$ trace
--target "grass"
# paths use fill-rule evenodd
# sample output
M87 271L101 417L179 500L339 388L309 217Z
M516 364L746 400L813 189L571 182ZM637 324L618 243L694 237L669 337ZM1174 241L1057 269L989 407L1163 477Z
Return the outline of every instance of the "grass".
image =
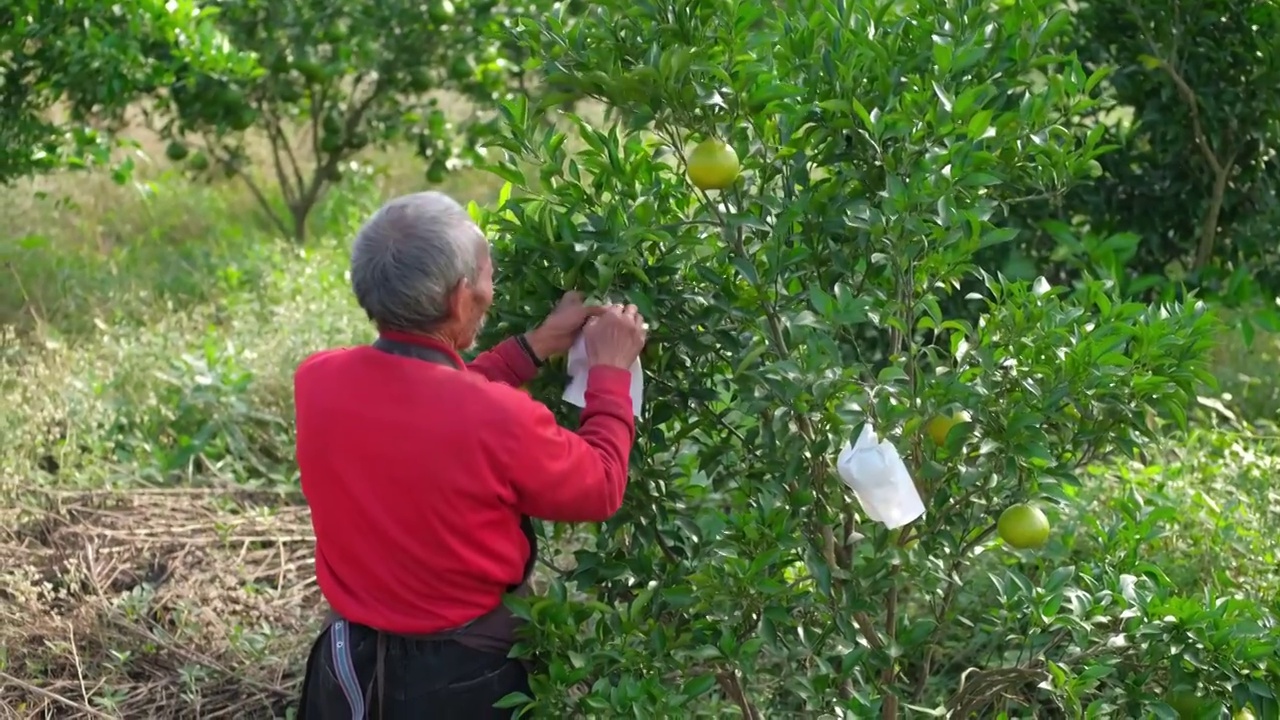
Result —
M47 178L0 194L0 209L11 219L0 249L0 383L0 551L9 559L0 574L4 628L0 657L0 717L249 717L288 716L301 660L320 606L311 579L309 531L297 492L292 455L290 376L299 359L318 348L366 340L371 332L349 296L345 247L356 226L385 196L421 187L413 163L387 152L378 158L386 174L348 180L317 210L315 242L302 248L273 237L252 198L235 181L191 179L162 162L144 167L136 184L119 186L96 174ZM1096 556L1099 547L1132 548L1186 586L1262 599L1280 614L1280 495L1273 481L1280 466L1280 440L1273 424L1280 397L1272 379L1280 365L1280 339L1263 335L1249 348L1225 336L1217 359L1224 392L1209 398L1197 430L1149 449L1145 463L1111 462L1094 468L1081 490L1079 506L1058 521L1067 556ZM463 200L492 200L498 184L490 177L462 172L443 189Z

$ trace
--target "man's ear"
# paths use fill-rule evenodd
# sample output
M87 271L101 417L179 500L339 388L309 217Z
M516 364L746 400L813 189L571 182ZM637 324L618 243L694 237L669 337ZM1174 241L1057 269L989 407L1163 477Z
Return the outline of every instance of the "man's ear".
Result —
M463 278L453 287L448 296L448 302L449 316L451 320L459 320L465 317L466 304L470 301L471 286L467 279Z

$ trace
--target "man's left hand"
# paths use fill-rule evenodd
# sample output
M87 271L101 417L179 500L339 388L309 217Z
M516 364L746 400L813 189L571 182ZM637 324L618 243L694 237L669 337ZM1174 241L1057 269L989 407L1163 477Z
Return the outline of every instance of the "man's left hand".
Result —
M534 353L540 360L566 353L577 338L587 320L607 310L607 306L589 306L584 304L584 295L574 290L564 295L555 308L537 328L527 333L525 337Z

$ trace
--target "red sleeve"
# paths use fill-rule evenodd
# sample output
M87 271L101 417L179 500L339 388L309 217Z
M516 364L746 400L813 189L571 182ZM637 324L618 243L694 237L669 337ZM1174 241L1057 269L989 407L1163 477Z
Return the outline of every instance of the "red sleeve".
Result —
M629 456L633 443L635 426L630 394L630 372L609 366L591 368L579 428L576 433L558 425L554 416L545 406L524 396L512 401L516 415L507 433L497 434L502 438L493 453L499 471L515 490L517 508L521 513L540 519L559 522L601 522L612 516L621 505L627 482Z
M466 368L470 371L478 373L491 381L519 387L535 377L538 369L514 338L508 338L489 350L479 354Z

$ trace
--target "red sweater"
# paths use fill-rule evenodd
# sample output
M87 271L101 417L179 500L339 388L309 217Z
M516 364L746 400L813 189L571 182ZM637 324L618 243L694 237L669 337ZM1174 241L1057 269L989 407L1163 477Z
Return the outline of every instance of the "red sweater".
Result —
M297 457L316 540L316 574L319 587L332 608L349 621L393 633L427 634L459 626L495 608L508 587L520 582L529 547L520 527L520 515L561 522L604 521L618 510L624 494L634 430L628 371L610 367L592 367L578 432L560 428L550 410L517 388L536 374L536 368L514 339L508 339L460 370L361 346L323 351L304 359L295 375ZM384 337L441 349L462 364L456 352L427 338L386 332Z

